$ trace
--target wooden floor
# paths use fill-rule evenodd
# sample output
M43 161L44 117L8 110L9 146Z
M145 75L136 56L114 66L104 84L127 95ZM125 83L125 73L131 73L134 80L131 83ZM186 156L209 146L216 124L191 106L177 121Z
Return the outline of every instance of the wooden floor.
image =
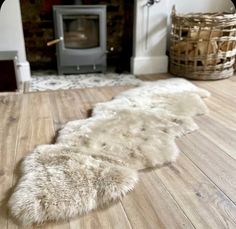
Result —
M147 229L151 228L155 229L164 228L170 229L195 228L209 229L226 228L236 229L236 76L226 80L210 82L193 82L210 91L212 96L205 100L210 110L209 115L197 117L196 121L201 129L180 139L176 140L182 152L176 163L170 166L140 174L141 179L135 190L125 197L119 202L104 210L95 211L85 216L76 218L68 222L47 224L36 228L81 229ZM56 130L67 121L86 117L93 104L103 101L110 100L113 96L129 87L108 87L105 88L74 90L25 94L7 95L0 96L0 199L1 203L0 212L0 229L11 229L20 228L10 219L6 206L7 200L18 177L18 167L20 160L32 150L36 145L53 142ZM145 77L151 79L155 77Z

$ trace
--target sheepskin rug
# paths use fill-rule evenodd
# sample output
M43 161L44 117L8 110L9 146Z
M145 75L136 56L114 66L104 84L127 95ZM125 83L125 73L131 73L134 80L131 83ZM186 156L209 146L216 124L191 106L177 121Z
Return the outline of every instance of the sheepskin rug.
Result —
M72 217L84 214L92 210L117 200L133 189L138 181L138 171L147 168L160 167L168 163L174 162L179 154L179 150L175 143L175 139L198 128L192 116L204 114L208 110L201 97L209 96L208 92L195 86L184 79L175 78L166 80L161 80L154 82L146 82L140 87L126 91L117 96L113 100L95 105L91 118L73 121L66 124L60 131L55 144L47 145L41 145L35 148L33 152L25 158L21 165L22 176L17 185L8 203L12 216L23 225L40 224L49 220L67 220Z

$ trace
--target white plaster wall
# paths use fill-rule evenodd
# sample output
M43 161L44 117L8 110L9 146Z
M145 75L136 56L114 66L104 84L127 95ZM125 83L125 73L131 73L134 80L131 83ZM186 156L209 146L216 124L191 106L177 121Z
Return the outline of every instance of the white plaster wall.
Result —
M6 0L3 4L0 13L0 51L9 51L14 50L18 51L19 64L18 67L18 75L19 79L17 80L22 81L29 80L30 78L29 64L26 59L25 47L24 40L22 24L20 8L19 0Z
M169 12L171 12L172 6L175 5L176 5L177 12L181 13L200 12L217 12L226 11L230 12L230 8L233 7L233 3L229 0L166 0L162 0L168 2L168 7Z
M162 0L158 3L149 8L149 25L147 30L147 22L148 17L147 12L147 7L145 7L146 0L135 0L135 9L136 13L135 17L134 36L134 51L133 56L131 60L132 72L137 75L146 74L153 74L158 73L167 72L168 64L168 59L166 55L168 36L170 28L170 17L172 10L173 5L176 5L176 9L178 13L203 12L230 11L233 6L232 2L229 0ZM146 43L146 32L149 32L147 46Z

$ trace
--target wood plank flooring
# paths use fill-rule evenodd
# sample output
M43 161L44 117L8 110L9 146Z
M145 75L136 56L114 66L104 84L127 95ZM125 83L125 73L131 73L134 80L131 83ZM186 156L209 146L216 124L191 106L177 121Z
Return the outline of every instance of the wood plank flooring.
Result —
M33 227L45 229L147 229L168 229L197 228L201 229L236 228L236 76L229 79L210 82L192 81L197 85L210 91L212 96L205 101L210 110L209 114L195 118L200 130L176 140L182 152L175 164L158 169L140 173L140 181L134 190L117 203L105 209L94 211L84 216L75 218L68 222L52 223ZM24 228L17 225L11 218L7 209L6 204L10 194L19 177L19 164L23 157L28 154L37 145L53 142L57 129L68 121L87 117L94 103L110 100L115 95L129 87L125 87L109 87L23 94L9 94L0 95L0 229L11 229ZM169 75L145 76L142 79L151 80L169 77Z

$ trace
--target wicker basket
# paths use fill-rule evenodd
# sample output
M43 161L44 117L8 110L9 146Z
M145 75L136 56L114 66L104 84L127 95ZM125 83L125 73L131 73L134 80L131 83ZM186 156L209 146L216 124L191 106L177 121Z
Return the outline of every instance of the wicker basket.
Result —
M227 78L233 75L236 50L236 14L216 13L212 13L202 14L198 13L182 15L177 15L175 9L173 9L172 16L171 44L170 51L170 72L178 76L194 79L203 80L211 80Z

